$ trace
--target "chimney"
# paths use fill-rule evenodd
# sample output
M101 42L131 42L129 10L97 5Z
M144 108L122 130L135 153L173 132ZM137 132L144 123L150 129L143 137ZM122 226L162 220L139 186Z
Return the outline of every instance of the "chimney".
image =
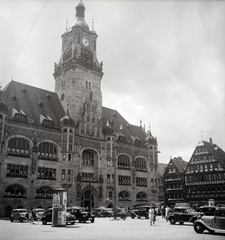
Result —
M210 144L213 144L212 138L211 137L209 138Z

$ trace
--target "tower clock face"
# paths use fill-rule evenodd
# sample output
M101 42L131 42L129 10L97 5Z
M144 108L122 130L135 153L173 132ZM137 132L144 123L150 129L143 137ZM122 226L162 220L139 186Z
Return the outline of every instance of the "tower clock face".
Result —
M88 39L84 37L83 39L82 37L82 43L85 47L89 46L89 40Z

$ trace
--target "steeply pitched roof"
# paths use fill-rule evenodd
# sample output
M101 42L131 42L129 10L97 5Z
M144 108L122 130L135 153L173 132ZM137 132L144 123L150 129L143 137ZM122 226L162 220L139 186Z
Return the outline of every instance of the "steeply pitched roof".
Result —
M7 103L8 109L9 118L13 118L13 112L16 112L25 114L29 123L40 125L43 118L48 120L52 120L54 124L54 127L58 128L61 119L65 114L64 110L58 97L56 93L45 90L21 83L12 80L2 91L2 99Z
M225 152L215 144L204 141L203 142L204 145L208 150L221 165L222 166L225 168Z
M146 134L144 130L141 126L137 126L129 124L120 114L116 111L117 118L115 128L115 132L120 135L122 135L126 138L127 142L128 142L132 143L134 139L140 140L143 143L141 144L145 144ZM109 108L103 107L102 108L102 125L103 133L108 134L112 134L114 131L114 127L113 123L114 119L115 119L113 115L115 112L115 110ZM110 126L107 126L107 120L110 124ZM121 124L123 128L121 131L120 126Z
M177 157L176 159L176 157L172 159L171 160L179 171L181 173L183 173L186 169L188 162L184 161L181 157Z

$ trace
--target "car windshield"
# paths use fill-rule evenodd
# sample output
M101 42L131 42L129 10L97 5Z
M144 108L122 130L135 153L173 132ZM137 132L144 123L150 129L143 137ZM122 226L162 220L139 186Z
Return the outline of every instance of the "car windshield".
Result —
M44 212L44 210L35 210L37 213Z
M27 210L18 210L19 213L27 213Z

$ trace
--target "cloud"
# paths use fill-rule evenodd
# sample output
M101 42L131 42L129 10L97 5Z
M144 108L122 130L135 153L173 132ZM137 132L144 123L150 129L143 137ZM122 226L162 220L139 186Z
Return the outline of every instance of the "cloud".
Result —
M168 162L171 156L180 156L188 161L196 145L202 137L207 140L211 137L220 146L224 146L225 142L224 135L224 74L225 55L224 51L225 33L223 28L225 24L224 1L164 1L88 1L83 1L86 7L85 18L91 29L94 18L94 28L98 35L97 48L97 57L99 62L103 61L102 93L104 106L114 108L132 124L139 125L141 119L148 129L150 124L153 135L157 137L160 150L159 162ZM66 31L66 18L69 26L74 22L76 1L48 1L19 54L3 82L5 86L13 75L15 80L54 91L54 63L59 61L62 47L61 36ZM1 77L4 76L12 61L15 57L45 3L41 1L27 1L24 8L24 1L1 1L0 20L0 31L5 34L0 37L0 55Z

